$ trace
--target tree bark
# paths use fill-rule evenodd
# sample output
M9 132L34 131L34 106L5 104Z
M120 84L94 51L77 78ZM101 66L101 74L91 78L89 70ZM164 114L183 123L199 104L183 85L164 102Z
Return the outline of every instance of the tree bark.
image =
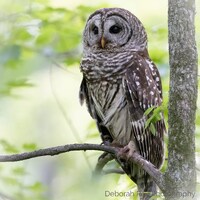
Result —
M168 0L168 17L169 39L170 84L169 101L169 130L168 153L168 167L164 177L166 190L164 192L166 199L182 199L184 194L185 199L194 199L192 194L195 194L196 177L195 166L195 119L197 95L197 52L195 38L194 15L195 17L195 0Z

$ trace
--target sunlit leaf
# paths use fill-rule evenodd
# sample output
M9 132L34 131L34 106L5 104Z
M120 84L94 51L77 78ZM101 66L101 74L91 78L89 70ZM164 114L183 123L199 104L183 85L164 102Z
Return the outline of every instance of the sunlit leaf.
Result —
M145 111L144 115L147 116L155 109L155 106L153 106L149 108Z
M156 135L156 131L155 127L153 123L151 123L149 127L149 128L151 132L154 136Z
M12 171L14 175L18 175L22 176L27 174L26 170L24 169L26 168L21 167L17 167L12 170Z
M13 145L8 142L9 141L4 140L0 140L0 146L2 146L5 152L6 151L8 153L18 153L19 151L16 146Z
M19 183L17 179L13 177L3 177L2 179L5 183L9 185L14 185L12 186L17 185L19 184Z
M33 151L37 149L37 145L34 143L25 143L27 144L23 144L23 149L26 151Z
M27 187L29 189L35 192L42 191L43 191L44 188L42 184L43 183L37 182L32 185Z
M10 87L28 87L35 86L31 83L29 83L29 80L24 78L24 79L13 80L8 82L7 85Z

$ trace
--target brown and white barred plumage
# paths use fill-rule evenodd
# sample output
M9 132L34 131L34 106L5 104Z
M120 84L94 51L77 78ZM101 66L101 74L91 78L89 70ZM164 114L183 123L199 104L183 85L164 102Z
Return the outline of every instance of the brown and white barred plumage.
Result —
M156 67L149 57L147 50L147 37L144 28L139 20L132 14L126 10L118 8L109 8L98 10L91 15L88 20L84 31L83 42L84 47L81 65L81 70L83 74L83 78L80 90L80 99L82 104L85 99L90 115L96 120L103 142L114 142L125 147L131 140L135 143L140 153L143 157L151 162L159 169L162 165L164 154L163 135L165 131L165 126L163 118L154 124L156 130L156 134L152 134L149 128L145 128L145 123L148 117L144 115L145 110L153 106L159 106L162 102L162 89L160 76ZM135 165L126 163L121 163L122 167L125 171L138 186L139 192L149 192L156 193L156 187L151 178L142 170ZM141 199L147 199L152 195L141 195Z

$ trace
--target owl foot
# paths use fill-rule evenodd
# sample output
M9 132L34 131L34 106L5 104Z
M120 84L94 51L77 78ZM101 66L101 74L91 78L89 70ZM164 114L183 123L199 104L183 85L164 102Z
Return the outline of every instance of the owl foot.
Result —
M109 141L103 141L100 145L110 146L111 144L111 142Z
M111 142L107 140L105 141L104 141L100 144L102 145L114 147L118 148L122 148L123 146L118 144L114 139L112 142ZM107 159L110 155L113 159L113 156L110 154L106 152L103 153L103 155L102 153L98 159L98 161L102 160L103 159Z
M123 159L124 161L124 157L126 157L126 160L129 160L130 156L131 158L136 151L137 153L137 148L134 142L132 141L131 141L127 144L129 145L127 145L119 151L118 155L122 161Z

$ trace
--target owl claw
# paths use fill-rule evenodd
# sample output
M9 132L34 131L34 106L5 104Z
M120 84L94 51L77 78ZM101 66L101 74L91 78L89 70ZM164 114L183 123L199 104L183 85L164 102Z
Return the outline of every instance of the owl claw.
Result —
M135 152L137 152L137 148L134 142L132 141L131 141L127 144L129 145L127 145L119 151L119 156L123 161L123 157L126 157L128 161L130 157L132 157Z
M111 144L111 142L109 141L103 141L100 145L110 146Z

